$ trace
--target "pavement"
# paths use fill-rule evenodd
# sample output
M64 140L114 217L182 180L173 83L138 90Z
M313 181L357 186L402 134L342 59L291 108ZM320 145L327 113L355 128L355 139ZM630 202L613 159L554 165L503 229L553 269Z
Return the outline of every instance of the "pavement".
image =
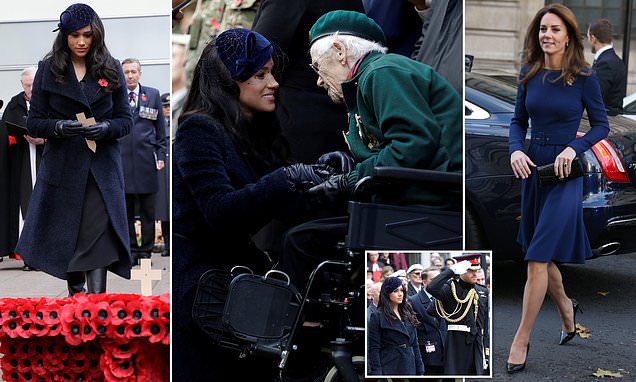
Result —
M40 271L22 271L23 261L4 257L0 265L0 298L9 297L13 298L20 297L48 297L52 298L67 297L68 293L66 281L54 277ZM159 253L155 253L151 256L152 268L161 270L161 280L152 281L152 295L161 295L170 291L170 257L162 257ZM136 280L126 280L108 271L107 288L107 293L141 293L141 282ZM135 266L131 269L139 269L139 266Z

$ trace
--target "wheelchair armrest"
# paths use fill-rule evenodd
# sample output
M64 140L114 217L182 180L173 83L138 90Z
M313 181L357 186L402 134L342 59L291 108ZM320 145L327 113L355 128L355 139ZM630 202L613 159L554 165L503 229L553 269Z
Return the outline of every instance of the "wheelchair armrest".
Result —
M374 187L393 184L410 185L431 188L436 188L444 186L461 190L463 173L436 171L421 169L397 167L375 167L373 176L368 176L359 180L354 187L353 191L354 199L357 199L371 188L372 191Z

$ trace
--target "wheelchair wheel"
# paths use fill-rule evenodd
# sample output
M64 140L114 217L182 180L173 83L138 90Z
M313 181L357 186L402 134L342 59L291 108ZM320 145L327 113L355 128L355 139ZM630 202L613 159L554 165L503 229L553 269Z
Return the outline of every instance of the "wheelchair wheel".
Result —
M362 356L352 356L352 362L353 366L357 373L360 381L364 381L365 358ZM325 377L324 382L344 382L337 368L333 366Z

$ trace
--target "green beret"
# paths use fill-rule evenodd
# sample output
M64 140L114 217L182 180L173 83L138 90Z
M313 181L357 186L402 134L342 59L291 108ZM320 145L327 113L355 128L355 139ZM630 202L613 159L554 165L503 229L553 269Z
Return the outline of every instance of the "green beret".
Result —
M355 36L379 43L386 47L386 39L383 31L377 23L363 13L353 11L337 10L325 14L318 19L312 27L310 31L310 46L319 39L337 32L343 35L351 35Z

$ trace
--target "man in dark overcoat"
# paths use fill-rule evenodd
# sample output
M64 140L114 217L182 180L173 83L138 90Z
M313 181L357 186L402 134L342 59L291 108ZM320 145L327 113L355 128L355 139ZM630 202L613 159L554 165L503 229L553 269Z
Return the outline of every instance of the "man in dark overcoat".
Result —
M40 168L32 195L28 215L15 251L29 264L61 279L67 279L67 268L73 256L78 238L82 216L82 209L89 173L93 176L101 195L111 223L119 242L118 260L108 269L124 278L130 278L131 259L128 251L129 241L126 229L126 218L122 167L118 138L129 133L132 122L129 108L126 101L125 87L121 86L112 93L106 91L102 80L94 78L87 71L83 80L84 84L83 91L78 81L57 82L51 68L50 61L41 61L38 67L33 86L33 94L27 122L28 135L47 139ZM96 142L96 151L92 152L87 146L87 141L81 136L58 138L55 132L56 123L61 120L76 120L77 113L84 113L86 118L93 117L98 121L108 120L110 124L108 135ZM64 78L77 78L69 58ZM120 72L120 84L124 83L123 73Z
M436 314L431 314L427 311L434 302L434 298L427 292L426 287L430 281L438 275L440 271L435 268L430 268L422 272L422 276L423 286L418 293L410 296L408 298L421 324L416 327L421 356L425 366L425 375L444 375L444 343L446 335L446 322Z
M467 254L455 258L458 262L443 271L428 284L427 291L436 298L435 306L428 310L431 315L435 312L447 321L447 334L445 344L445 355L444 372L448 375L484 375L487 364L485 348L488 335L488 289L476 284L477 272L480 267L480 260L481 254Z
M9 226L10 250L11 252L17 243L20 232L19 226L26 216L30 199L35 181L36 172L39 167L45 141L43 138L34 138L28 135L26 128L26 124L34 77L37 69L33 66L24 69L20 75L20 83L24 90L10 99L2 116L8 134L14 137L14 143L9 149ZM26 262L22 269L27 271L32 269Z
M155 198L159 188L157 172L165 167L165 160L167 153L167 149L165 120L162 111L162 105L159 91L153 87L142 86L139 82L142 73L140 62L134 58L128 58L122 61L122 66L126 80L129 105L133 115L133 126L130 134L120 139L121 147L121 156L123 161L128 225L132 253L134 259L145 258L150 258L155 239ZM137 240L135 226L137 220L141 221L141 246Z
M614 50L612 43L612 26L608 19L600 19L594 21L588 28L587 36L591 52L595 54L592 69L596 72L601 90L602 96L608 115L615 115L623 113L623 99L626 95L627 75L627 70L624 63Z

